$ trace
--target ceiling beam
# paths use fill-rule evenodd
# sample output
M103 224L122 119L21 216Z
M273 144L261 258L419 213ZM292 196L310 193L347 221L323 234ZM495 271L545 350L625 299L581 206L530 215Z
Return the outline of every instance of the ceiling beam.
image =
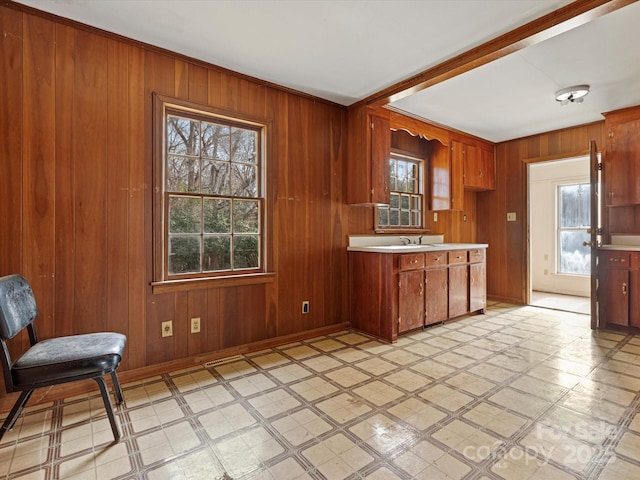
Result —
M469 71L535 44L542 42L580 26L639 0L576 0L576 1L487 42L378 92L358 102L350 107L360 106L364 104L375 106L383 106Z

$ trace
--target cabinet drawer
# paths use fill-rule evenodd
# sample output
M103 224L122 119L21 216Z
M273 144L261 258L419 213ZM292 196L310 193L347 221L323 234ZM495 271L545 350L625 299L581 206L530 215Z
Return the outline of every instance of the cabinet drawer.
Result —
M617 267L624 268L630 268L632 252L616 251L602 251L599 253L600 259L600 264L601 268Z
M472 263L477 263L484 262L485 260L485 256L486 254L484 249L476 249L474 250L470 250L469 253L469 262Z
M425 265L425 255L422 253L415 254L404 254L400 255L399 267L401 271L419 269L423 269Z
M466 263L467 261L467 251L465 250L459 250L455 251L452 251L448 253L448 263L451 264L455 264Z
M426 267L443 266L447 265L447 251L439 251L437 252L430 252L426 254Z

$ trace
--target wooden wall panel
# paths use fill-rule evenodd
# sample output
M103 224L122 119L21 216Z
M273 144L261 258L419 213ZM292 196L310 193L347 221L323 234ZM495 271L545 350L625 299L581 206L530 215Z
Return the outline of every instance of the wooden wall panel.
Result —
M128 327L127 314L129 309L128 300L129 283L128 275L129 251L126 247L128 243L129 223L128 213L129 197L129 143L128 132L129 128L128 103L129 86L128 81L129 51L128 46L114 40L108 40L107 109L109 113L107 120L107 138L119 138L119 142L107 142L106 161L107 180L106 191L107 249L106 282L106 299L117 298L122 300L117 302L107 301L105 329L109 331L116 331L128 335Z
M0 129L4 141L0 142L0 216L3 220L0 232L0 268L0 276L22 271L22 215L17 215L22 209L22 191L23 185L22 162L16 160L22 158L22 136L23 114L21 107L23 95L23 28L22 15L12 10L0 11L0 28L4 34L0 41L0 113Z
M497 145L496 156L496 190L477 195L477 241L490 244L487 253L487 293L490 298L517 303L525 303L528 289L527 214L528 189L526 163L560 159L584 155L588 150L590 140L596 141L600 149L604 148L603 122L570 128L501 143ZM506 222L506 212L516 212L517 222Z
M109 254L107 250L107 213L109 208L106 189L107 169L106 161L107 153L107 40L103 37L81 31L77 34L75 54L75 88L72 112L73 122L74 201L74 223L75 247L74 253L75 273L75 316L74 333L106 330L107 296L106 274Z
M56 118L55 163L56 167L55 230L55 302L56 332L60 335L71 335L74 331L74 310L75 240L74 229L69 227L75 223L74 214L74 189L75 175L73 155L74 118L68 114L74 103L75 82L68 80L75 78L75 67L76 29L58 24L56 28L55 104L65 108L56 108Z
M20 11L20 5L0 6L0 23L6 33L0 45L3 66L0 123L6 133L0 144L2 155L2 212L6 215L0 271L24 273L34 285L42 313L42 337L108 329L120 331L129 336L122 369L133 369L235 347L242 349L248 343L347 322L346 265L347 209L344 204L342 167L345 153L346 110L342 107L252 80L218 68L68 22L58 23L49 17ZM152 92L208 104L234 113L268 119L267 195L270 200L267 227L272 242L267 246L267 265L277 275L272 283L158 294L152 293ZM161 338L161 321L173 320L174 336ZM190 334L190 317L201 317L201 334ZM301 300L311 300L311 313L301 316ZM22 137L21 124L30 135Z
M146 365L146 330L147 320L146 299L150 292L147 274L148 239L146 235L145 204L149 189L145 178L147 170L145 159L145 140L146 136L145 113L146 98L145 93L145 64L144 51L139 48L128 46L128 110L127 115L128 123L128 192L129 196L128 211L128 277L128 296L127 300L128 309L126 320L128 324L128 340L122 368L138 368Z
M22 114L24 131L22 156L23 186L23 216L22 273L29 279L38 302L40 318L36 326L40 334L47 337L55 331L54 298L55 259L54 255L55 221L55 50L55 29L52 23L36 17L26 17L23 24L24 48L24 76L22 104Z

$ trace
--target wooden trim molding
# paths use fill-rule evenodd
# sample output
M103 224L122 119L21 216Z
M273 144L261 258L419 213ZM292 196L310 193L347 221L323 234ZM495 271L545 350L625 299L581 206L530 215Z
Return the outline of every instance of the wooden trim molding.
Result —
M576 0L574 2L493 39L387 88L355 104L364 104L376 106L382 106L410 95L528 47L537 44L571 30L630 4L634 3L638 0Z

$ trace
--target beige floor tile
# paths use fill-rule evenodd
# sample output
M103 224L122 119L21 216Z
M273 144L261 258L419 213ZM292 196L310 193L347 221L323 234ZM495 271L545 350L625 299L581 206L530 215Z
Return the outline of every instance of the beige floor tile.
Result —
M124 439L115 444L100 395L94 392L43 405L31 405L0 443L0 476L11 478L43 478L49 468L66 480L108 479L113 477L182 480L243 478L247 480L274 480L370 478L376 480L458 478L524 480L594 480L602 468L600 479L639 478L640 416L635 410L640 383L640 338L616 332L591 332L585 316L491 302L485 316L475 315L400 337L393 345L346 331L246 354L208 367L196 366L124 384L125 405L115 408Z
M456 411L473 401L473 397L470 396L444 385L436 385L419 394L419 396L450 411Z
M327 377L340 385L344 387L351 387L355 385L365 381L371 378L371 376L363 373L352 367L345 367L340 369L330 372L326 374Z
M354 365L372 375L382 375L387 373L398 368L398 366L392 363L379 358L371 358L357 363Z
M384 380L408 392L414 392L433 382L433 380L408 370L403 369L383 376Z
M317 377L313 377L291 385L290 388L308 401L313 401L330 395L338 391L338 388L325 380Z
M430 405L425 401L415 398L408 398L408 399L388 409L389 413L394 415L418 430L425 430L446 418L446 414Z
M290 394L284 390L279 389L274 391L260 395L249 400L249 402L264 418L270 418L288 411L302 404Z
M416 437L415 433L411 430L398 424L387 416L381 414L377 414L349 428L349 430L376 451L383 455L390 452L401 445L413 441Z
M615 452L637 461L640 450L640 435L632 432L627 432L623 434L623 435L619 443L615 449Z
M393 388L382 382L375 380L377 381L370 382L360 387L353 389L353 392L368 401L378 406L383 406L403 396L403 393L397 389Z
M640 478L640 465L631 463L623 458L614 455L609 460L598 478L600 480L610 480L633 479Z

